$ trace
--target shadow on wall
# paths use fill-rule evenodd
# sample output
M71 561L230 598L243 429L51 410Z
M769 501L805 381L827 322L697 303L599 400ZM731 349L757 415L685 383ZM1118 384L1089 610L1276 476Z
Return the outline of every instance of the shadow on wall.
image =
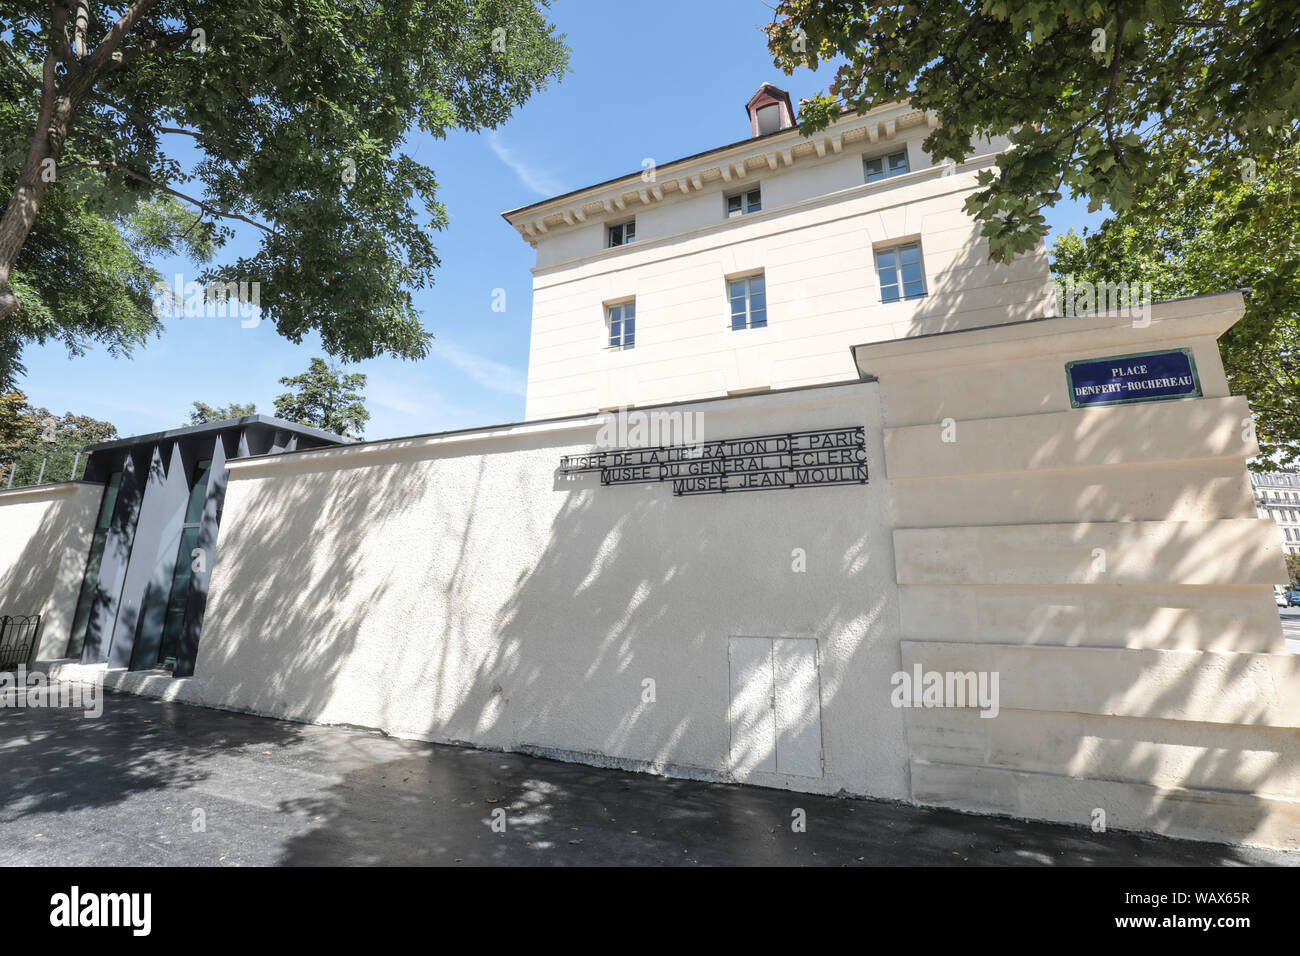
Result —
M1214 724L1178 720L1106 721L1106 736L1095 744L1111 760L1122 754L1125 776L1134 780L1157 780L1169 772L1169 759L1158 744L1179 747L1185 761L1177 768L1177 786L1213 791L1226 788L1241 791L1236 818L1246 828L1239 835L1246 836L1277 811L1255 795L1268 794L1294 799L1300 794L1300 732L1297 728L1255 725L1266 709L1264 701L1247 698ZM1119 707L1139 706L1152 715L1182 713L1188 703L1217 693L1219 688L1252 687L1285 700L1300 689L1300 656L1281 655L1291 678L1275 688L1270 674L1262 683L1254 654L1217 654L1216 662L1227 666L1220 672L1206 666L1192 670L1178 680L1158 684L1149 680L1122 693ZM1211 562L1230 556L1243 579L1256 580L1272 563L1256 550L1257 529L1244 522L1218 538L1219 554L1211 554L1181 529L1157 550L1152 565L1170 568L1171 580L1194 580ZM1188 824L1189 801L1172 799L1153 792L1143 815L1151 828L1162 832ZM1209 796L1199 810L1206 827L1212 829L1220 809ZM1084 740L1077 755L1064 767L1067 771L1086 763ZM1202 647L1211 646L1215 635L1205 632ZM1264 589L1256 587L1261 603L1271 597ZM1125 558L1121 554L1118 566L1122 571ZM1274 614L1273 627L1281 631Z
M822 645L821 709L831 708L855 660L872 646L883 707L888 711L888 675L898 668L898 646L869 641L887 598L865 576L893 574L887 534L870 549L864 528L843 516L866 508L868 490L860 486L674 499L667 486L550 486L558 452L553 438L524 436L493 443L494 455L484 457L472 443L432 460L313 472L234 481L230 489L241 498L238 524L218 549L213 603L196 672L220 698L254 710L312 720L376 726L396 733L503 748L605 755L658 767L705 768L713 773L728 763L728 638L733 635L817 637ZM732 751L732 767L742 774L763 759L743 742ZM812 573L792 572L792 551L805 551ZM530 500L522 500L541 474L549 483ZM826 668L827 639L843 664Z
M1008 702L1025 674L1000 674L1004 711L996 718L945 719L941 710L916 718L918 749L934 761L1042 771L1075 777L1079 794L1104 792L1090 781L1145 783L1201 791L1197 796L1145 791L1142 826L1175 833L1199 813L1206 830L1227 826L1244 839L1269 818L1277 829L1279 808L1260 798L1266 795L1294 800L1300 793L1300 739L1295 728L1257 724L1279 700L1293 707L1300 688L1300 657L1285 654L1266 581L1277 556L1262 551L1248 480L1238 458L1210 459L1240 446L1239 427L1208 402L1177 423L1188 435L1187 452L1202 461L1062 469L1073 454L1099 455L1113 448L1116 462L1168 457L1172 438L1142 425L1157 404L1074 418L1072 427L1039 439L1024 459L1037 471L1022 469L1019 448L1001 473L896 480L905 526L936 528L933 546L926 545L925 583L908 584L903 600L912 617L907 640L994 645L988 655L972 649L970 660L992 660L1000 645L1110 647L1104 676L1112 691L1086 713L1072 713L1070 704L1099 674L1071 672L1077 659L1065 651L1036 677L1051 683L1018 694L1039 701L1031 710L1011 710ZM1023 526L1070 524L1064 547L1025 537L1039 555L975 555L945 546L958 536L943 529L966 524ZM1164 522L1153 536L1121 536L1119 548L1098 537L1098 524L1121 531L1139 521ZM972 609L965 631L944 620L945 599L968 597ZM996 583L1007 564L1031 571L1022 584ZM1174 718L1216 705L1215 722ZM933 598L936 637L918 608ZM1216 527L1208 537L1198 521L1249 519ZM959 407L935 399L936 414L961 415ZM1108 546L1099 572L1094 548L1104 541ZM1272 654L1273 671L1261 668L1259 654ZM1005 435L978 433L992 448ZM1213 658L1173 652L1215 650Z
M868 486L677 499L656 486L546 488L529 500L530 489L558 455L553 438L523 436L492 442L493 455L483 456L472 441L428 460L343 468L347 453L323 464L300 461L231 483L240 518L218 550L212 611L200 653L198 677L215 683L215 695L257 711L326 722L359 723L400 733L501 748L602 755L673 770L726 766L742 777L765 757L753 740L731 744L728 724L727 639L733 635L818 637L822 656L821 710L843 710L834 727L823 721L827 752L847 762L902 730L902 715L890 705L890 676L902 665L890 624L875 626L886 613L894 570L889 533L868 533L885 509L884 481ZM1056 724L1038 740L1007 738L1058 773L1079 778L1144 781L1177 777L1177 786L1244 791L1238 812L1250 816L1251 791L1293 793L1297 771L1294 729L1046 713ZM1137 653L1128 695L1144 694L1148 713L1175 713L1208 682L1225 679L1196 668L1164 687L1141 681ZM1177 577L1204 559L1181 532L1159 544L1153 560ZM1174 819L1174 806L1153 795L1143 817L1153 830ZM1252 680L1252 658L1225 659L1227 683ZM1165 518L1182 505L1153 493L1142 520ZM1244 528L1241 540L1218 539L1246 567L1253 560ZM1092 559L1086 528L1075 528L1082 567ZM1126 595L1123 587L1089 583L1077 593ZM806 550L810 573L791 573L794 548ZM1231 718L1245 723L1258 716L1259 705L1245 702ZM1098 473L1098 481L1132 481L1131 468ZM863 765L834 768L852 779L869 780ZM1168 626L1163 606L1150 612L1152 628ZM876 754L898 768L907 761L901 752ZM646 679L655 680L655 705L645 702ZM835 739L847 728L859 728L861 739ZM1253 801L1259 821L1269 810L1261 799ZM946 481L948 492L972 478ZM825 665L833 641L836 665ZM1017 675L1003 674L1004 691Z
M385 603L391 586L381 578L371 583L364 574L369 532L401 516L406 505L421 493L421 478L413 472L349 473L334 469L294 475L291 486L230 482L225 508L228 516L234 492L253 492L253 497L235 523L225 518L219 533L209 594L221 593L219 600L209 600L195 672L200 679L216 673L232 677L222 682L222 699L236 701L256 712L315 721L323 716L343 685L365 686L365 675L349 668L373 607ZM261 551L271 562L254 574L232 564L238 557Z
M1047 269L1047 257L1041 246L1017 257L1012 263L1005 265L989 261L988 242L972 229L951 262L936 275L930 277L926 296L917 302L906 323L896 323L893 332L896 337L915 336L1003 323L1021 319L1031 319L1053 314L1055 304L1049 305L1050 279ZM974 285L971 276L981 278L984 284ZM1019 303L1018 311L1008 307Z
M0 575L0 615L42 615L42 621L33 660L55 659L64 656L82 582L98 498L91 500L74 493L49 499L37 526L22 540L6 540L0 543L0 561L6 569ZM0 504L0 521L4 521L6 508L35 508L41 503L29 501L25 503Z

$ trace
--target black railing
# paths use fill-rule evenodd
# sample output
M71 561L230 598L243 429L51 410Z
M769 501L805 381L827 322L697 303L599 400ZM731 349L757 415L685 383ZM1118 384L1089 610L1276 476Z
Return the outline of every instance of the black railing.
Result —
M0 671L15 669L20 665L29 663L34 651L40 622L40 615L0 616Z

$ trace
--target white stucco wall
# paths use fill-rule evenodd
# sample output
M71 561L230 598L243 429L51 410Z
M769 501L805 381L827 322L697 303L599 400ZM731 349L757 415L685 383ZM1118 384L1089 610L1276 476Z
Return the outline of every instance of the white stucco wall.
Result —
M393 733L498 747L577 753L630 765L833 792L842 788L900 798L907 794L902 716L888 704L888 676L899 664L887 495L883 483L675 498L664 484L601 487L594 476L562 481L555 474L561 455L591 450L599 423L589 420L233 463L195 679L187 693L222 705L310 720L382 728ZM815 779L753 769L762 757L744 740L731 760L728 648L737 636L814 640L821 662L820 710L826 774ZM875 385L857 385L700 404L705 440L823 427L865 425L869 462L880 462L881 440ZM654 680L656 703L643 702L646 679ZM807 571L795 571L795 549L804 549Z
M1109 827L1300 849L1300 658L1286 652L1270 591L1285 569L1271 523L1255 518L1244 463L1258 452L1243 399L1229 395L1214 341L1244 310L1240 294L1161 303L1143 325L1119 315L1080 316L860 346L856 365L879 380L687 404L671 411L703 415L704 440L862 425L871 481L861 485L673 498L667 484L610 486L557 473L560 456L592 451L601 419L585 417L234 461L195 678L109 672L109 686L296 719L380 728L390 733L816 792L841 792L1090 825L1102 809ZM1192 350L1204 395L1175 401L1070 409L1066 362L1174 348ZM998 679L999 697L986 717L984 701L898 708L892 678L915 671ZM60 679L85 679L87 669L60 665Z
M103 487L74 481L0 491L0 615L42 615L36 660L59 658L65 652Z

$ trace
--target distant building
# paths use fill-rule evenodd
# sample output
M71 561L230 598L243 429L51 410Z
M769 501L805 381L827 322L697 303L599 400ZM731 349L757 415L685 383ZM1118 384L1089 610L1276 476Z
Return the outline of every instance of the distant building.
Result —
M1252 491L1257 511L1261 518L1270 518L1277 524L1286 554L1300 554L1300 473L1288 472L1273 473L1252 473L1250 477Z

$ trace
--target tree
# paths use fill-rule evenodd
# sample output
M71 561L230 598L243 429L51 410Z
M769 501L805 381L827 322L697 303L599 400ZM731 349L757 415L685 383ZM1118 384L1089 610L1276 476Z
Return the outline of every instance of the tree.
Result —
M32 417L32 410L26 399L26 395L19 391L0 392L0 462L11 462L19 452L35 441L40 431ZM8 479L7 467L1 467L0 478Z
M75 354L91 340L127 352L159 329L157 312L170 304L146 258L156 252L183 252L201 265L225 245L240 222L262 237L256 252L219 265L208 264L193 280L201 301L230 289L294 342L317 330L327 353L354 360L382 354L422 358L431 340L412 304L412 292L428 283L439 260L429 232L447 225L433 172L403 150L413 128L440 138L453 129L495 128L533 93L566 70L568 51L544 15L545 0L401 0L386 4L342 0L0 0L0 357L0 382L13 378L18 355L26 342L61 338Z
M321 358L312 358L308 372L299 375L279 379L282 385L290 386L293 391L280 395L275 401L275 415L282 419L314 427L336 434L359 439L370 416L363 403L362 393L366 383L366 375L361 373L345 374L330 366Z
M782 0L768 29L769 49L786 70L844 56L829 90L802 104L801 125L808 133L823 128L843 109L862 111L900 98L936 114L939 123L924 143L936 159L962 160L977 136L1007 136L1013 144L965 204L989 240L990 258L1003 263L1035 244L1047 230L1041 209L1068 194L1113 211L1096 235L1063 237L1054 248L1054 272L1099 283L1151 281L1155 299L1247 288L1245 317L1219 341L1231 387L1250 398L1263 454L1255 467L1268 468L1300 461L1300 400L1297 201L1300 191L1297 121L1300 102L1300 32L1290 4L1224 0L1194 5L1158 0L1119 4L1054 0L1029 4L997 0L939 0L922 4L877 5L860 0Z
M1300 587L1300 554L1287 554L1285 557L1287 570L1290 584L1295 587Z
M1 487L8 486L12 469L14 486L35 484L39 481L62 481L81 477L84 473L87 457L78 453L84 446L117 438L117 430L112 424L72 413L56 416L43 408L30 407L21 392L12 392L0 397L0 436L13 436L0 438L0 476L3 480Z
M1081 237L1072 231L1059 238L1052 248L1052 270L1059 280L1069 275L1094 283L1148 281L1156 299L1245 289L1246 310L1242 318L1218 340L1231 390L1249 397L1261 451L1253 467L1262 470L1300 466L1300 283L1300 143L1292 141L1281 152L1244 171L1215 165L1195 167L1186 175L1172 169L1163 169L1153 183L1139 190L1130 206L1106 219L1098 230Z
M864 112L884 102L903 100L936 114L939 123L924 143L936 160L962 161L976 137L1008 135L1015 147L997 158L998 173L980 172L981 188L965 205L981 224L993 259L1003 263L1035 245L1047 231L1041 210L1068 194L1121 212L1164 174L1184 171L1192 160L1226 169L1266 161L1295 126L1300 92L1300 38L1293 4L1265 0L1217 0L1191 5L1175 0L1130 0L1124 3L1095 0L943 0L882 4L861 0L781 0L767 29L770 53L786 72L843 57L830 88L801 104L801 128L809 133L823 129L844 109Z
M244 405L233 403L227 406L214 407L195 400L190 416L189 425L198 425L255 415L256 407L254 403Z

